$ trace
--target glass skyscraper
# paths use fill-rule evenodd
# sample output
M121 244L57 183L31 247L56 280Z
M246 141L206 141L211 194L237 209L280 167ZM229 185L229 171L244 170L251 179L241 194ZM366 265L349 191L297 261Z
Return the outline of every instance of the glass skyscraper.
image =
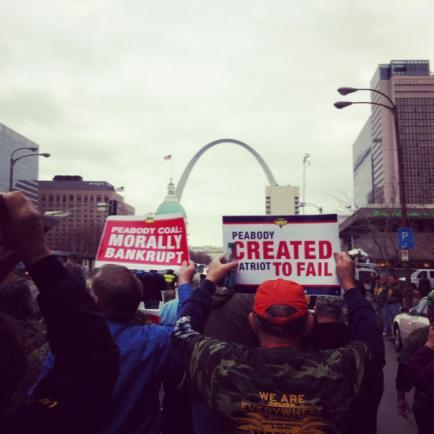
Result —
M434 77L430 72L429 60L393 60L388 64L380 64L369 86L384 93L390 97L396 106L399 120L401 144L403 156L403 174L407 199L407 204L425 205L434 203ZM399 203L399 179L397 165L396 142L393 119L391 112L384 108L373 105L370 120L371 137L363 139L371 143L358 144L357 148L370 148L372 169L372 193L366 197L366 184L367 180L360 176L359 169L354 163L354 178L355 196L361 198L361 189L368 202L357 204L364 207L369 203L395 205ZM372 102L388 104L387 100L379 94L372 93Z
M40 149L38 145L0 122L0 191L8 191L10 178L10 162L12 153L16 150L22 147L32 147ZM23 192L37 205L38 199L38 179L39 157L30 157L22 159L15 164L13 175L13 187ZM32 151L22 150L14 153L14 158L18 157Z

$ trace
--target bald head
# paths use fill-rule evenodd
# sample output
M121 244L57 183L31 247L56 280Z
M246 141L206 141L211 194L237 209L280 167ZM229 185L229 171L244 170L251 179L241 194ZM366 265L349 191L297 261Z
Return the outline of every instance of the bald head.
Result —
M132 321L143 296L141 282L132 272L125 267L116 265L106 265L97 272L92 281L92 290L97 299L97 303L107 319L115 322L126 323Z

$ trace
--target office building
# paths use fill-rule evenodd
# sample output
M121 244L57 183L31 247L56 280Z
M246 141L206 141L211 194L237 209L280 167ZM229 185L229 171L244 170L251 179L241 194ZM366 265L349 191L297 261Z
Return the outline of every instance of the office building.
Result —
M400 142L402 153L402 169L409 223L414 232L414 248L410 250L409 260L411 267L424 267L434 264L434 78L431 74L429 60L394 60L389 63L379 65L369 87L385 94L388 98L374 92L371 93L373 103L390 105L389 97L396 107L399 125ZM394 266L402 266L396 231L402 223L399 190L400 179L398 173L395 126L392 112L384 107L371 105L371 114L353 146L354 200L357 210L353 215L340 224L340 234L346 248L358 247L367 252L373 261ZM361 92L354 100L363 100Z
M10 183L10 167L11 157L14 152L14 158L31 153L39 152L39 145L28 139L12 129L0 123L0 191L9 191ZM16 190L20 190L30 198L34 204L37 204L38 198L38 179L39 157L29 157L21 159L15 164L13 172L13 181L12 185ZM18 150L20 148L32 148L33 150L26 149Z
M353 172L354 194L354 203L357 208L366 206L370 203L373 203L375 190L374 185L373 158L373 149L371 125L371 118L369 117L353 145Z
M267 215L294 215L299 214L299 187L291 186L282 186L273 185L269 186L266 186L266 190L265 211Z
M396 104L400 129L400 138L403 157L403 176L408 205L421 205L434 203L434 77L430 72L429 60L394 60L387 64L380 64L369 86L385 94ZM392 113L388 109L373 105L369 121L371 127L363 127L371 130L370 137L367 131L363 131L354 145L355 155L358 150L371 149L371 160L373 188L368 203L390 205L399 205L399 180L397 164L396 140ZM367 168L369 161L369 156L363 166L354 154L354 186L356 199L367 195ZM372 93L372 102L388 104L387 99L376 93ZM365 201L361 201L356 205L363 206Z
M52 181L39 181L39 206L42 213L57 218L59 224L48 232L47 239L49 248L61 254L73 253L83 257L91 258L95 256L103 228L105 220L109 214L128 215L134 215L134 208L126 203L123 198L112 185L104 181L85 181L79 176L55 176Z

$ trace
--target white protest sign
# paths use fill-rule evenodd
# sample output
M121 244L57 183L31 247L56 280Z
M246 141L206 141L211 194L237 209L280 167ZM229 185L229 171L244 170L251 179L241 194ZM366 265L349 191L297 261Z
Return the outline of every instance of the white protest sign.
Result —
M303 286L309 295L340 295L340 286L335 273L335 264L333 253L340 251L340 246L337 219L336 215L268 216L231 216L223 217L223 234L224 248L226 249L229 243L233 243L234 253L239 262L236 277L236 288L240 290L254 291L259 284L266 280L281 278L294 281Z

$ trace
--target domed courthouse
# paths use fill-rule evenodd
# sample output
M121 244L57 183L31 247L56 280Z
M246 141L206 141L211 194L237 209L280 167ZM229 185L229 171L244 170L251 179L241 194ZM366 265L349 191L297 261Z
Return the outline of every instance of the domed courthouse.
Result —
M173 214L182 214L187 222L187 216L185 211L183 207L180 203L178 198L175 194L175 186L171 178L167 188L168 189L168 193L163 202L159 206L156 211L156 215Z

